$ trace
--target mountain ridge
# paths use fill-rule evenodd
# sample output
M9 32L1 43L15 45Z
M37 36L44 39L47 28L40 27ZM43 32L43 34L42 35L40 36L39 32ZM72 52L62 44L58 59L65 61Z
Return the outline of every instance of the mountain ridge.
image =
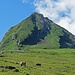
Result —
M75 36L69 32L65 29L56 24L52 21L46 17L45 17L41 14L35 12L32 14L27 18L20 23L10 28L6 34L5 35L1 42L1 46L0 49L3 50L13 50L20 49L18 50L23 49L24 49L28 46L30 48L74 48L75 46L74 44L75 40Z

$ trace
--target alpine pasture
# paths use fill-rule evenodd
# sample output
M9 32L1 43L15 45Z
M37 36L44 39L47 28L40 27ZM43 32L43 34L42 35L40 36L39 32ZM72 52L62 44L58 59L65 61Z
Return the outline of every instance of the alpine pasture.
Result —
M75 75L75 49L28 49L23 52L14 52L16 51L10 52L11 51L4 52L0 52L0 75ZM21 62L23 62L21 61L26 62L25 66L21 66L20 63ZM38 64L40 65L37 65ZM10 69L11 68L13 69Z

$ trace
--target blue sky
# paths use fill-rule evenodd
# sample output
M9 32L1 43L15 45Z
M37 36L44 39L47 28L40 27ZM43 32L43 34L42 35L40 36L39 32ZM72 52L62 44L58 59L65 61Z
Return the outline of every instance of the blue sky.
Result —
M37 12L42 14L46 17L47 17L62 27L63 27L73 34L75 35L75 0L0 0L0 41L1 41L4 35L10 28L11 27L19 23L23 20L27 18L29 16L34 12L36 11Z
M17 24L22 21L22 20L26 18L32 13L35 11L34 7L29 1L25 3L22 2L22 0L0 0L0 41L2 39L4 35L8 30L9 28Z

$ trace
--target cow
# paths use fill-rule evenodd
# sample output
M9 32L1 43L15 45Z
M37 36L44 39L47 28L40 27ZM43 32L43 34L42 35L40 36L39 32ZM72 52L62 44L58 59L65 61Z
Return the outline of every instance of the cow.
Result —
M11 69L9 70L16 69L15 67L11 66L5 66L6 69Z
M21 67L22 66L25 66L26 68L26 62L20 62Z
M0 66L0 68L4 68L4 66Z
M37 63L36 66L41 66L41 64L39 63Z

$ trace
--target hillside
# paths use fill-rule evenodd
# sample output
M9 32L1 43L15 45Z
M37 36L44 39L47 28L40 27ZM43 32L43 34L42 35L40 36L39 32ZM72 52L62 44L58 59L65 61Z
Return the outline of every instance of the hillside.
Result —
M35 13L32 14L27 18L20 23L16 25L13 27L11 27L5 35L1 42L0 50L16 50L20 49L19 50L27 48L45 48L43 49L50 48L73 48L75 47L74 42L75 40L74 35L73 35L69 32L63 28L59 26L52 21L50 20L46 17L45 17L41 14L35 12Z
M1 54L0 52L0 75L75 75L75 49L28 49L30 50L25 50L25 51L24 53L18 52L9 53L11 52L4 52L4 54ZM26 63L26 67L20 65L20 61L21 63L22 61L26 61L27 65ZM10 66L9 65L16 68L17 69L8 69L4 67L8 66ZM41 66L37 66L36 64L38 63L42 65Z

